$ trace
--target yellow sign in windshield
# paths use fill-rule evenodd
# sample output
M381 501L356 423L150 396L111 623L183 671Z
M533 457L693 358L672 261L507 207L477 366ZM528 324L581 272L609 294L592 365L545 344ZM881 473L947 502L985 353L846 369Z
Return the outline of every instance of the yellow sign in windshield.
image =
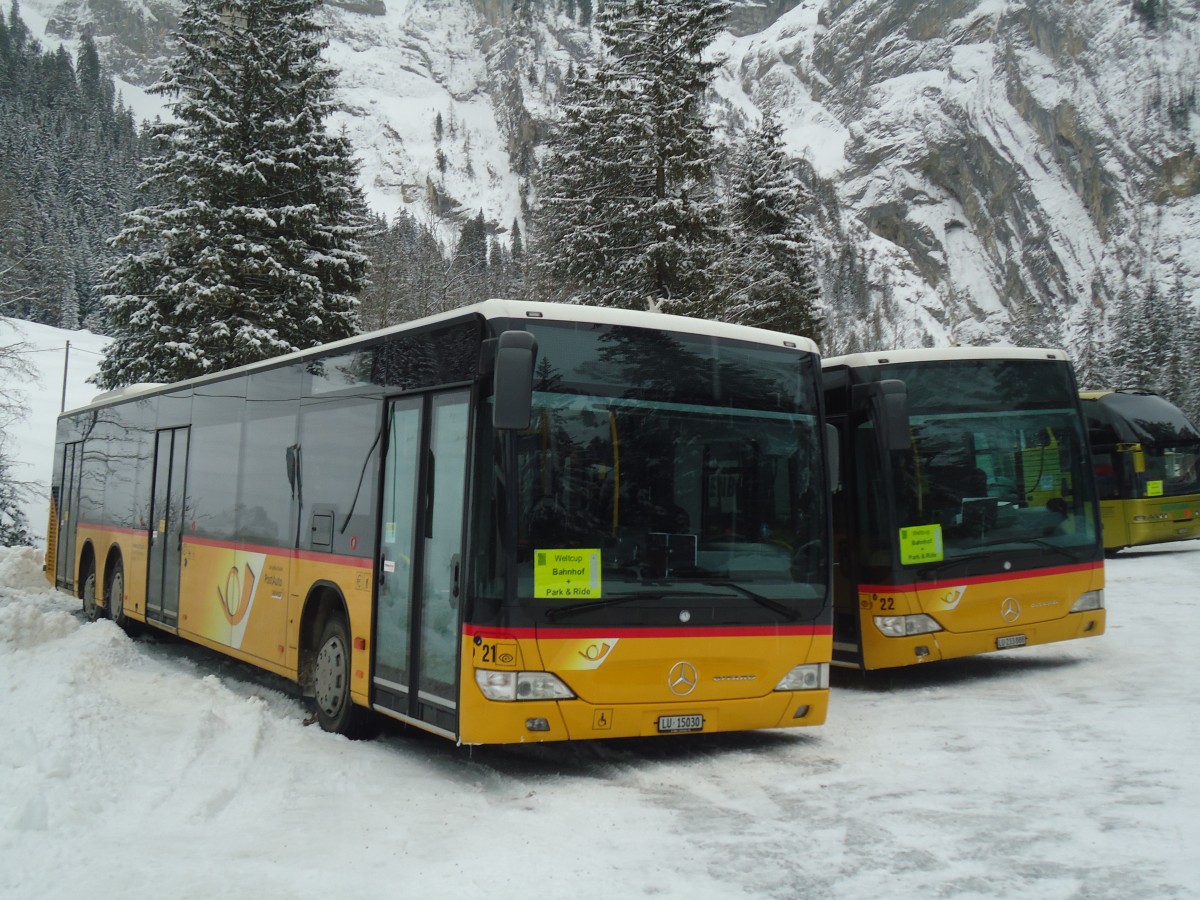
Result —
M601 598L601 551L597 549L537 549L534 558L534 598L595 599Z
M900 560L902 565L941 561L944 557L944 551L941 524L905 527L899 530Z

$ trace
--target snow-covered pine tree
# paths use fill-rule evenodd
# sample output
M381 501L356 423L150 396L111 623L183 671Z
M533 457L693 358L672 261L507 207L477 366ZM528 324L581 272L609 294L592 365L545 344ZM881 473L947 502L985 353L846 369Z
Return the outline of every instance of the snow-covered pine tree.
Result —
M716 315L712 280L722 255L721 207L712 182L718 153L702 102L717 65L707 53L729 10L728 0L610 0L595 16L605 53L593 75L581 71L563 99L564 116L552 140L539 180L539 207L529 240L542 296L628 308L661 308L699 315Z
M28 522L20 501L19 486L12 477L10 462L0 446L0 546L12 547L16 546L33 545L34 541L28 530Z
M78 57L78 78L69 53L63 48L45 51L32 39L14 3L11 22L0 12L0 267L6 274L0 285L0 306L6 315L75 328L81 320L94 322L98 305L92 278L111 258L105 242L119 224L136 181L130 167L140 154L132 118L114 100L113 81L104 73L89 34L85 31Z
M731 234L733 251L727 258L727 280L723 287L725 306L720 315L724 320L804 335L819 342L823 323L819 305L819 286L815 276L811 237L813 228L803 209L813 202L796 173L783 142L783 130L773 106L767 104L759 126L747 132L735 156L729 182L730 199L733 215Z
M1103 352L1103 310L1097 303L1088 303L1081 317L1072 353L1076 377L1080 387L1086 389L1099 389L1110 385L1110 366L1109 361Z
M510 231L511 237L511 254L514 263L519 266L523 264L524 260L524 247L521 235L522 233L520 223L517 217L514 217Z
M1041 305L1035 297L1015 298L1010 307L1010 319L1008 333L1008 338L1015 347L1037 347L1060 348L1065 344L1062 328L1055 309Z
M5 441L6 436L13 433L13 426L23 419L27 411L24 395L15 386L26 382L33 374L25 358L29 349L23 342L18 341L0 346L0 545L7 546L29 545L33 543L28 531L28 525L21 503L26 486L15 479Z
M1161 392L1172 402L1186 411L1194 408L1194 382L1196 371L1192 343L1192 330L1194 315L1181 274L1177 272L1175 281L1166 297L1161 300L1159 313L1155 318L1155 340L1161 344Z
M481 209L476 216L463 223L452 262L452 268L455 278L456 291L464 302L474 302L485 298L487 291L489 263L488 240L488 228Z
M177 122L156 125L153 134L163 153L152 159L145 187L157 201L130 214L114 243L128 253L104 275L113 338L96 378L104 388L146 380L175 380L257 360L351 335L358 329L357 293L363 288L368 264L359 243L367 222L348 139L327 133L324 123L333 110L334 69L321 60L322 34L313 17L320 0L189 0L178 25L179 53L153 91L171 98Z
M1158 292L1156 286L1152 281L1140 297L1127 288L1119 293L1115 314L1112 318L1110 353L1112 386L1118 388L1140 388L1159 391L1158 376L1160 367L1154 356L1153 335L1151 322L1158 304Z

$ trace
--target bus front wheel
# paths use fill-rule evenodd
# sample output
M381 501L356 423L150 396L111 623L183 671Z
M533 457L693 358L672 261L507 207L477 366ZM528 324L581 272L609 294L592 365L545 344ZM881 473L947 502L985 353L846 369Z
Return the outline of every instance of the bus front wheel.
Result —
M335 614L326 621L318 647L313 672L313 699L317 720L323 729L352 738L368 737L368 713L354 705L350 696L351 662L351 646L345 621Z

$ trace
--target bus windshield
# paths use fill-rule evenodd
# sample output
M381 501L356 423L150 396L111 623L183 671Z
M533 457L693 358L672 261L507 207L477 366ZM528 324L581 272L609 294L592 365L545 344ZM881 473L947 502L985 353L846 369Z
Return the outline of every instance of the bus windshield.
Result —
M928 364L916 372L895 372L904 366L889 367L887 377L903 377L909 387L911 449L894 452L891 485L884 469L865 465L861 477L869 489L859 501L893 507L897 515L890 535L877 527L874 541L881 551L891 552L892 540L898 541L900 566L916 575L926 568L931 573L954 560L981 559L998 550L1004 560L1025 550L1038 557L1057 552L1067 560L1090 559L1096 545L1095 498L1082 426L1075 405L1069 367L1063 363L1019 360L978 361ZM859 510L864 522L880 518ZM858 459L869 459L865 446ZM890 491L893 503L881 502Z
M1088 421L1097 481L1101 499L1132 499L1150 497L1179 497L1200 492L1200 434L1182 412L1160 396L1142 392L1113 392L1084 405Z
M538 622L550 625L673 625L794 623L813 620L825 607L828 547L823 462L817 405L815 356L783 348L628 328L587 326L579 329L556 324L535 329L539 344L532 427L514 435L517 510L515 602Z

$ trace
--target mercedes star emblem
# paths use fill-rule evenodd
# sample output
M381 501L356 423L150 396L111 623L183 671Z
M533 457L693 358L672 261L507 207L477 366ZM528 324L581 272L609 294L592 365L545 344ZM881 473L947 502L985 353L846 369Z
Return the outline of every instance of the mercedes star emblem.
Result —
M1001 614L1003 619L1007 622L1015 622L1020 615L1020 606L1018 601L1014 598L1008 597L1001 603Z
M695 689L698 679L697 670L693 665L682 660L671 667L668 677L668 684L673 693L680 696L685 696L689 694Z

